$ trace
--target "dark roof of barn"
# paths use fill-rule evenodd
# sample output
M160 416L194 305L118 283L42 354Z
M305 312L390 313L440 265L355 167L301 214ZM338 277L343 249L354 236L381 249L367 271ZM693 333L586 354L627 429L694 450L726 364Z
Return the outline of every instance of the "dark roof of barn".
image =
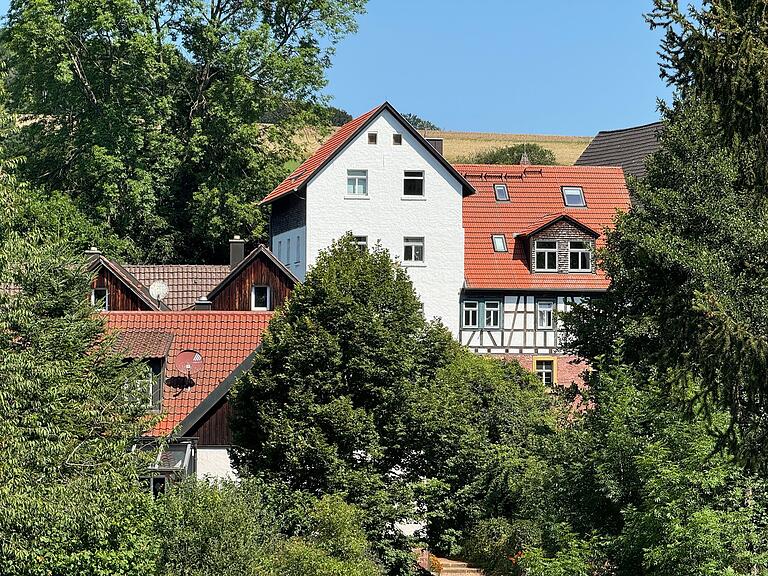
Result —
M663 125L661 121L644 125L617 130L599 132L576 161L575 165L588 166L619 166L623 168L626 175L632 175L639 178L644 178L646 174L645 161L648 156L659 149L658 134Z

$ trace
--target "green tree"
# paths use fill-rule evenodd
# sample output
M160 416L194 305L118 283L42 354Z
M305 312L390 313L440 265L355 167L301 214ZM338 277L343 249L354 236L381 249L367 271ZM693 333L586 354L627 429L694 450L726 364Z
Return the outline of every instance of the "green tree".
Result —
M284 176L284 163L299 154L292 137L298 127L321 123L319 89L325 85L324 70L329 66L335 41L356 28L354 17L363 10L364 0L315 0L299 3L286 0L208 3L81 0L13 0L3 43L10 69L8 84L13 112L26 116L18 148L28 159L24 176L49 192L64 191L93 222L106 224L122 238L133 242L143 260L168 261L184 259L211 260L223 258L227 238L235 232L252 241L264 236L266 222L257 202ZM259 120L272 112L276 121L266 126Z
M251 372L234 389L232 426L236 444L235 461L239 470L286 484L290 489L315 494L340 494L363 511L366 530L379 558L393 574L406 569L410 559L403 539L394 528L394 522L412 514L411 484L417 477L421 440L413 435L423 383L444 363L455 346L445 328L425 322L419 301L405 270L391 260L387 251L377 246L362 252L349 234L319 255L316 264L269 326Z
M438 131L441 129L437 125L414 114L408 113L403 115L404 119L408 121L412 126L418 130L431 130Z
M538 165L556 165L556 159L554 153L550 150L534 143L525 143L510 146L495 148L479 152L463 160L461 162L479 164L520 164L523 154L526 154L531 164Z

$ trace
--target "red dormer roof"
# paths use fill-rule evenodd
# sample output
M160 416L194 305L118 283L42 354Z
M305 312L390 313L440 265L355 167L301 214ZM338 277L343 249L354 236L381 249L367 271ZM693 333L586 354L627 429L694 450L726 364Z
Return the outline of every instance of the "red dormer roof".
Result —
M386 102L341 126L315 153L306 160L262 200L260 204L268 204L290 193L299 191L317 173L341 151L345 145L356 137L383 111L388 111L431 153L437 158L449 172L462 184L465 195L473 192L472 186L438 153L410 123L403 118L391 104Z
M603 230L612 227L617 212L629 210L630 202L622 169L610 167L504 165L455 165L456 169L475 187L476 194L463 198L463 220L465 231L465 280L467 289L601 291L606 290L609 282L602 270L592 273L532 273L529 266L527 235L535 233L564 218L571 220L583 228L600 234L596 242L598 248L604 244ZM586 203L586 207L565 207L562 186L582 186ZM494 252L491 237L500 234L506 235L509 252ZM510 201L496 201L493 184L507 184Z

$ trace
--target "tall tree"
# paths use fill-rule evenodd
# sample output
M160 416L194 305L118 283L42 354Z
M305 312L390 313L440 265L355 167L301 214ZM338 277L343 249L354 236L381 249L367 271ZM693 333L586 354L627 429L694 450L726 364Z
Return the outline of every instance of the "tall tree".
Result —
M79 0L13 0L3 43L11 69L8 82L13 111L26 116L19 148L30 158L24 174L34 183L69 194L93 221L105 222L123 238L134 240L142 259L160 261L223 258L227 238L235 232L252 241L264 236L265 222L257 201L282 178L285 163L298 153L291 136L299 126L319 123L319 89L325 85L324 70L329 66L335 42L356 28L354 17L363 10L364 0L244 1L179 2ZM265 126L259 120L271 113L277 122Z

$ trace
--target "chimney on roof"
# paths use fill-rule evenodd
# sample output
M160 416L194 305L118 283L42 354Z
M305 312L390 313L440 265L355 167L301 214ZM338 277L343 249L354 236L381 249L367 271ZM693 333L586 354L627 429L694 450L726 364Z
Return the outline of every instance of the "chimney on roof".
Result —
M212 302L204 297L199 297L195 302L194 306L194 310L204 311L208 311L212 310Z
M93 246L86 250L85 251L85 255L97 255L101 254L101 253L97 247Z
M527 151L524 149L520 159L520 165L531 165L531 162L527 154Z
M425 138L428 143L442 156L443 154L443 145L444 141L443 138Z
M233 270L244 258L245 242L239 235L235 235L233 239L229 240L230 252L230 270Z

